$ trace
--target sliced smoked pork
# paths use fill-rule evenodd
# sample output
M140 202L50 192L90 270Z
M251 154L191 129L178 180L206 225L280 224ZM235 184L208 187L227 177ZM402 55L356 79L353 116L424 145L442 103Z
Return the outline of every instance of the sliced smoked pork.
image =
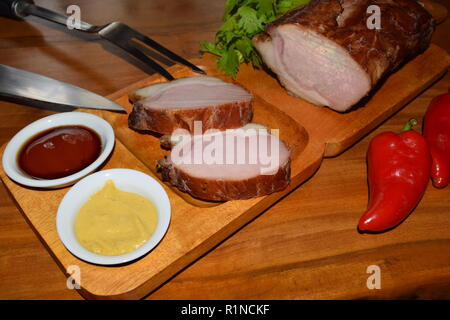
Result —
M287 187L290 181L290 152L286 145L275 135L270 134L266 130L244 129L235 129L193 136L186 135L187 139L176 144L168 155L158 162L158 168L161 172L164 180L168 181L182 191L201 199L215 201L223 201L239 199L246 199L265 195L282 190Z
M278 77L283 86L292 94L320 106L327 106L339 112L348 110L370 92L382 77L393 71L399 65L418 54L428 47L435 25L433 17L415 0L312 0L308 5L291 10L274 22L266 26L265 32L254 37L253 44L260 53L265 63ZM375 16L378 7L380 15L379 30L377 28Z
M133 103L133 109L128 118L129 127L138 130L148 130L162 134L169 134L177 128L182 128L193 132L193 121L201 121L203 130L235 128L240 127L250 122L253 114L253 95L240 86L226 82L218 78L207 76L181 78L173 81L155 84L138 90L129 95L130 99Z

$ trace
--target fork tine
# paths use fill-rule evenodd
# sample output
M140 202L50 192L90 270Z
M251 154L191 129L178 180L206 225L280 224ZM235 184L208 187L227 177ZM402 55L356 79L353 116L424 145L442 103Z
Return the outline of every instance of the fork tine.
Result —
M91 25L81 21L81 27L77 30L89 33L96 33L101 37L120 47L138 59L147 64L164 77L169 80L174 80L174 77L161 66L146 55L137 48L133 46L131 41L133 37L176 62L178 62L189 67L196 72L206 74L204 71L156 42L135 30L124 24L119 22L113 22L106 25L100 26ZM67 16L54 12L39 6L35 6L32 1L24 2L23 15L33 15L59 24L66 25L67 20ZM15 3L20 1L9 1Z
M197 73L206 74L206 72L173 52L151 39L137 31L133 29L132 28L133 34L134 32L133 36L140 41L144 43L155 50L163 54L172 60L187 66Z
M121 45L116 43L116 45L118 45L123 49L136 58L149 65L156 71L165 78L170 81L175 79L170 73L157 63L144 54L139 50L132 46L133 45L127 46Z

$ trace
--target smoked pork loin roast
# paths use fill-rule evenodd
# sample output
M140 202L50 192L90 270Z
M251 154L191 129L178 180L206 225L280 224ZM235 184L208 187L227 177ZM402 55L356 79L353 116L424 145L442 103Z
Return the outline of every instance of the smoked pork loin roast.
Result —
M174 145L170 153L158 162L157 168L162 174L163 180L168 181L182 191L188 193L197 198L213 201L222 201L252 198L267 195L285 189L290 181L290 152L287 146L276 136L263 129L235 129L192 136L186 135L188 141L183 140Z
M309 4L292 10L266 26L265 31L252 39L254 45L261 55L265 63L278 77L283 86L292 94L320 106L327 106L339 112L347 111L369 93L384 76L390 73L401 64L420 53L428 47L435 25L434 19L420 3L414 0L312 0ZM379 29L376 28L375 19L376 8L379 8Z
M136 130L147 130L162 134L171 134L176 128L182 128L193 132L194 126L194 121L201 121L203 131L214 128L219 129L238 128L250 122L253 115L253 95L240 86L235 84L226 82L216 77L204 76L182 78L168 82L158 83L135 91L128 96L133 103L133 109L128 118L129 127Z

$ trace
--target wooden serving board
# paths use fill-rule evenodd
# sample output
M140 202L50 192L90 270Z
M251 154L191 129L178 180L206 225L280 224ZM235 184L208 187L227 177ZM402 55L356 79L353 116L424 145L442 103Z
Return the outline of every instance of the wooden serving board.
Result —
M262 123L273 129L279 129L281 139L285 141L291 150L291 182L288 188L282 192L254 199L213 203L195 199L163 183L171 201L172 211L172 220L166 235L159 245L144 257L129 264L111 267L94 265L81 261L67 251L57 236L55 222L56 211L60 201L69 188L54 190L40 190L23 187L10 180L1 169L0 176L20 208L24 216L41 239L64 272L73 264L80 268L80 291L86 298L140 298L149 293L262 212L272 204L308 178L317 170L324 156L336 156L398 110L447 71L450 61L447 53L433 44L429 49L389 77L382 86L363 107L344 114L337 113L326 108L318 108L302 100L289 96L273 77L262 71L243 65L235 81L255 94L255 109L254 122ZM142 171L158 179L154 163L168 152L160 149L158 137L139 133L127 128L127 114L99 111L89 111L103 117L113 125L117 137L115 149L103 168L130 168ZM130 91L151 83L163 81L160 76L154 76L119 91L109 97L131 110L127 96ZM209 54L193 62L200 66L210 75L220 77L230 81L216 70L214 57ZM194 75L188 68L176 66L168 70L177 78Z

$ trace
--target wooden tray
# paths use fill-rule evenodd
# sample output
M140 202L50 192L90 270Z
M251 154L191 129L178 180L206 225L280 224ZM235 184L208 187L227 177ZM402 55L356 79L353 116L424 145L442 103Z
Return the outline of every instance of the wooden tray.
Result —
M292 150L292 173L290 186L284 191L268 196L247 200L231 201L219 204L197 200L163 183L170 199L172 208L172 220L166 236L156 248L144 257L129 264L112 267L98 266L83 262L69 253L61 243L56 233L55 216L60 201L69 188L54 190L40 190L22 187L11 181L1 169L0 176L20 208L23 214L65 273L69 266L75 265L80 268L80 291L86 298L138 298L143 297L263 211L269 206L311 176L319 166L324 156L335 156L347 148L399 109L444 73L450 64L450 60L446 52L433 44L425 53L419 56L390 77L364 107L345 114L340 114L325 108L318 108L289 95L281 88L276 80L264 72L243 66L235 81L254 93L256 98L254 120L280 130L280 136ZM140 170L155 177L155 161L168 152L160 149L158 137L135 132L127 128L127 115L109 112L89 111L105 118L113 125L117 138L116 145L112 155L103 168L125 167ZM163 81L159 76L154 76L117 92L109 97L131 110L126 94L137 88L153 82ZM211 75L225 78L215 68L215 58L209 54L193 62L206 70ZM194 74L184 67L174 66L169 71L177 78Z

